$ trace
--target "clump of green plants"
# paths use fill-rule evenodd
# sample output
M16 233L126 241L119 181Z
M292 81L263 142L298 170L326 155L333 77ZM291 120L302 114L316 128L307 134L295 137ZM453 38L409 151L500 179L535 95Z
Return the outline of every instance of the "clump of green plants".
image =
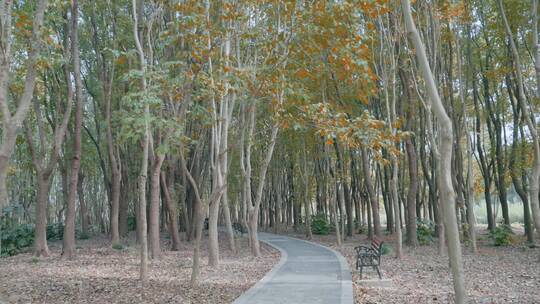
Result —
M135 231L136 229L136 217L133 215L128 215L127 221L128 225L128 231Z
M17 225L3 228L1 238L2 246L1 256L11 256L20 253L22 249L23 249L32 245L34 241L34 226L31 224L21 224Z
M489 234L489 238L493 241L493 245L496 246L507 246L513 243L513 232L510 226L504 224L500 224L500 225L493 229Z
M64 226L62 223L54 223L52 224L48 224L46 230L47 240L55 241L56 240L63 240Z
M123 245L119 243L116 243L112 245L112 248L116 250L123 250L124 248L124 246Z
M388 245L383 243L382 247L381 248L381 255L388 255L392 253L392 248Z
M82 240L86 240L90 238L90 234L86 233L82 233L82 232L76 236L78 236L78 239Z
M330 232L331 227L330 226L326 218L323 214L317 214L312 217L311 229L313 234L322 235L328 235Z
M34 224L21 224L14 220L19 215L24 211L21 205L9 205L0 210L1 212L0 216L1 220L0 224L1 232L1 241L2 245L0 255L3 256L9 256L14 255L22 251L23 249L32 245L34 241Z
M430 221L417 221L417 239L419 244L422 245L427 245L433 242L433 239L435 235L435 231L433 223Z

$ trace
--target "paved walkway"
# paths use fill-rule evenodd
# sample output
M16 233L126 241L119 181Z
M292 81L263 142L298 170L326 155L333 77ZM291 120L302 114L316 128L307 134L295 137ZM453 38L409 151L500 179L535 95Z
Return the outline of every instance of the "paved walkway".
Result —
M260 240L281 251L281 260L263 279L236 300L234 304L301 303L314 304L318 303L339 304L353 304L352 284L350 271L345 258L335 251L326 247L303 240L266 233L259 233Z

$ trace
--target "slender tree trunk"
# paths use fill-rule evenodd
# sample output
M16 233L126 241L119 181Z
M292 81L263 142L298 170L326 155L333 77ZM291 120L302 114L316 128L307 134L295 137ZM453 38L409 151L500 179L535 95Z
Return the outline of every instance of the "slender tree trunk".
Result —
M439 96L438 91L429 64L422 41L414 23L409 0L402 0L401 2L406 26L409 36L413 43L416 51L416 56L426 83L426 87L433 110L438 119L441 127L440 134L441 139L439 149L441 158L441 162L439 174L441 181L440 189L441 203L443 210L445 229L447 237L450 262L454 283L455 299L456 303L467 303L467 298L464 280L459 233L456 220L455 207L455 195L452 183L451 172L452 149L453 139L452 124L446 112Z
M71 45L72 51L76 93L76 107L75 118L73 158L71 165L71 172L69 190L67 201L67 210L64 229L62 255L68 258L72 258L75 254L75 230L76 202L81 156L81 132L83 116L83 106L82 85L80 65L78 30L78 4L77 0L72 0L71 15L72 22L71 29Z
M164 154L156 154L154 157L150 181L150 197L149 220L149 239L150 255L151 259L159 259L161 254L160 237L160 219L159 221L160 213L160 185L161 167L164 160L165 156Z
M115 147L112 129L112 108L111 110L112 87L114 75L114 68L107 79L103 70L101 76L102 93L105 103L106 136L107 140L107 150L109 158L109 162L111 175L110 180L111 184L110 195L110 204L111 208L110 213L110 223L111 245L113 247L120 245L119 217L122 173L121 170L121 163L118 155L115 151Z
M310 186L310 177L309 172L307 155L306 150L305 144L304 142L303 161L304 159L303 166L303 171L305 187L304 188L305 202L304 206L306 217L306 237L310 240L312 239L311 216L312 218L311 211L311 203L312 205ZM276 224L277 226L277 221Z
M467 154L468 152L467 161L467 196L466 200L467 206L467 219L469 235L470 240L471 244L472 252L476 254L477 253L476 226L476 219L474 211L474 190L473 179L474 179L472 166L473 148L471 139L467 133Z
M172 250L176 251L180 250L180 244L181 244L180 240L178 220L178 212L176 204L172 199L171 194L169 190L169 186L166 179L165 172L161 171L161 183L162 191L164 195L164 201L168 211L170 224L169 225L169 232L171 237L172 243Z
M249 204L248 207L248 214L249 235L251 243L252 254L256 257L260 256L260 247L257 230L258 226L257 220L259 216L259 212L264 186L266 176L266 172L270 163L273 153L279 129L279 127L276 123L272 128L269 146L267 148L265 158L260 168L259 183L254 204L253 205ZM250 161L250 159L246 159L246 162ZM249 170L251 170L251 166L249 166ZM251 149L250 147L247 149ZM248 183L251 181L247 181Z
M512 34L510 26L506 17L502 0L498 1L499 8L504 24L506 33L511 47L513 59L514 68L516 72L516 77L518 85L518 92L517 97L532 139L533 153L533 159L532 170L530 178L529 194L532 212L533 220L537 233L537 236L540 237L540 208L539 201L540 179L540 146L537 129L535 122L536 121L525 101L525 90L522 77L520 57ZM535 59L540 58L538 46L538 42L535 46ZM537 96L540 96L540 84L537 84ZM535 60L535 70L540 64ZM535 1L533 7L538 6ZM537 29L536 21L534 27L534 29ZM536 11L532 15L537 16ZM538 38L534 37L536 43ZM537 80L540 79L537 73ZM537 35L537 30L534 31Z
M208 237L209 241L208 242L209 266L214 267L218 266L219 262L219 253L218 230L218 221L219 217L220 201L214 201L209 206L209 218L208 216L209 221L208 226L209 226L208 233Z
M12 4L3 2L2 13L6 15L2 17L3 28L0 39L2 42L2 53L0 57L0 115L2 131L0 135L0 210L9 203L8 193L6 184L7 180L7 173L10 158L14 150L17 136L30 109L35 86L38 69L36 65L42 45L42 28L44 16L48 1L44 0L38 0L33 16L32 25L32 36L30 40L30 46L26 63L27 69L24 79L24 88L18 103L14 114L12 115L9 104L9 84L10 65L12 60L10 52L12 41L15 41L11 35L12 21ZM0 253L1 251L1 226L0 228ZM2 218L2 212L0 212L0 221Z
M418 185L418 174L417 157L416 153L415 148L410 138L405 140L405 145L409 162L409 190L407 194L407 219L408 217L407 226L407 245L414 247L418 245L416 223L416 200Z
M232 223L230 211L230 207L229 203L227 190L225 190L222 196L222 208L225 221L225 229L226 227L227 234L229 241L229 247L231 251L236 252L236 248L234 236L234 232L232 227Z
M85 200L84 189L83 184L84 186L84 173L83 175L80 171L78 182L77 189L80 207L79 212L80 210L81 226L81 232L82 236L87 237L89 236L90 232L90 215L88 209L88 207Z
M142 149L141 164L138 183L139 191L139 219L138 223L140 224L139 232L140 240L140 279L144 284L147 280L148 274L148 250L147 227L147 220L146 209L147 205L146 198L146 186L148 170L148 164L150 137L150 130L147 118L150 114L149 106L148 102L144 102L144 133L142 141ZM138 22L142 17L143 6L144 0L136 0L132 0L133 28L133 32L137 49L142 77L141 83L143 92L147 90L147 85L145 76L146 70L146 60L142 45L139 36L139 27ZM118 234L118 226L117 221L118 217L116 217L116 229ZM139 11L137 11L137 1L139 2Z
M35 232L34 249L34 253L37 257L41 256L48 257L50 254L49 249L47 243L46 233L47 221L47 210L49 199L48 195L49 189L49 178L38 173L37 180L38 186L37 190L36 205L36 219Z
M371 175L371 171L367 152L365 148L362 148L361 151L363 168L364 170L364 182L366 189L368 193L370 206L372 217L374 232L377 237L382 237L382 231L380 222L379 207L378 199L372 184Z
M401 210L399 206L398 183L398 168L396 156L392 156L392 179L390 183L392 198L395 226L395 232L397 241L396 248L396 257L401 259L402 255L402 243L401 220Z
M113 140L112 133L111 110L111 98L109 93L106 93L106 110L107 132L107 144L109 156L111 172L111 206L110 221L111 245L114 247L120 244L119 221L120 196L121 184L121 174L119 166L119 160L117 160L114 150L115 150Z

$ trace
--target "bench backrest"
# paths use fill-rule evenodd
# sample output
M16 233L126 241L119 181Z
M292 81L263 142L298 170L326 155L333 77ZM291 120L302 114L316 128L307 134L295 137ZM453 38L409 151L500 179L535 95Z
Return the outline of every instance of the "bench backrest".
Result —
M372 249L379 253L380 254L383 242L383 241L378 238L375 235L372 240L371 245Z
M233 228L238 231L243 231L245 230L243 225L240 223L237 222L233 223Z

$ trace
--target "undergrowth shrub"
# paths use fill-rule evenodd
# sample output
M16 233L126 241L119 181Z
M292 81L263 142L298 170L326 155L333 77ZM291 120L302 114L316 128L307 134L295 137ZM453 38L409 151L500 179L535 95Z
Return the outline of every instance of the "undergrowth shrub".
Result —
M1 256L10 256L18 254L27 248L33 246L35 233L35 224L12 224L6 225L5 222L2 226L1 237ZM61 240L63 237L63 224L51 224L47 226L47 240Z
M64 226L62 223L54 223L52 224L48 224L46 230L47 240L55 241L56 240L63 240Z
M21 252L21 250L32 245L34 241L34 224L20 224L10 227L6 227L7 229L2 228L1 243L2 241L1 256L11 256Z
M116 243L112 245L112 248L116 250L123 250L124 248L124 246L122 244Z
M312 221L311 225L312 233L320 235L328 235L330 232L330 228L331 228L326 218L323 214L319 214L312 216Z
M504 224L500 224L500 225L493 229L489 234L489 238L493 241L493 245L496 246L507 246L513 243L513 232L510 226Z
M422 245L427 245L433 242L433 239L435 235L435 231L433 223L429 221L417 221L417 239L419 244Z
M133 215L128 215L127 221L128 225L128 231L135 231L136 229L136 217Z
M384 243L383 244L381 248L381 255L388 255L392 253L392 248L388 245Z

